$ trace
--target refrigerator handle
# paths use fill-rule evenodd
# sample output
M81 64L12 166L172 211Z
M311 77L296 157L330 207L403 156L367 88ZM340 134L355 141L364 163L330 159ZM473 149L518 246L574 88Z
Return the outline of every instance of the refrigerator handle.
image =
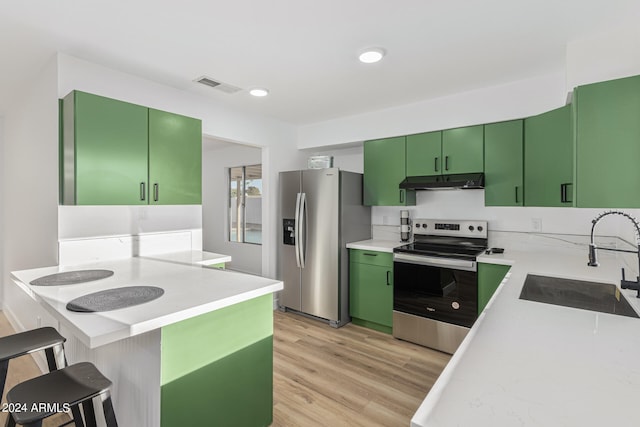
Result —
M299 250L300 252L300 262L301 268L305 268L305 248L306 244L305 240L306 234L307 212L306 197L306 193L302 193L300 207L300 226L298 227L300 240Z
M297 193L296 200L294 226L294 239L296 259L297 268L301 268L300 258L300 221L301 193Z

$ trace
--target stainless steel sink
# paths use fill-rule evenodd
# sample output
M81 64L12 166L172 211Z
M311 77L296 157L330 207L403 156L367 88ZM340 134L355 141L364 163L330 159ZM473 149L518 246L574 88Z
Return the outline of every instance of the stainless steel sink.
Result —
M631 317L640 318L639 316L620 292L616 285L612 284L592 282L528 274L521 293L519 299L581 309Z

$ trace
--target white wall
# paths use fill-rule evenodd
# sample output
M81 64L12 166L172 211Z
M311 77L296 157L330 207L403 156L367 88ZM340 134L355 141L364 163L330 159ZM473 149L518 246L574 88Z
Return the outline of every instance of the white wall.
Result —
M58 216L58 129L57 72L56 59L52 58L39 73L32 78L29 85L21 90L5 117L4 124L5 129L2 184L4 193L3 210L3 227L4 267L3 284L5 288L4 306L11 305L14 295L6 285L10 282L8 276L11 271L57 264Z
M198 230L202 228L202 210L201 205L188 205L166 206L159 205L155 206L58 206L59 218L58 233L59 239L76 239L81 238L148 233L153 233L178 230Z
M4 173L0 173L0 243L5 241L4 234ZM4 161L5 157L4 150L4 117L0 116L0 163L4 171ZM0 244L0 278L4 278L4 243ZM0 307L3 307L4 295L4 286L2 286L2 282L0 282Z
M623 26L610 31L572 42L567 45L567 87L574 87L585 84L640 74L640 26L636 23L632 26Z
M302 150L302 155L304 158L304 163L300 167L304 169L307 168L307 158L314 155L324 155L333 156L333 166L342 170L359 173L363 173L363 143L359 143L355 145L349 144L345 146L337 146L329 148L308 149Z
M286 123L264 117L240 113L224 105L224 93L220 101L189 93L66 55L59 54L59 80L57 96L62 97L74 89L80 90L201 119L204 134L215 138L263 147L262 153L264 202L263 209L263 275L275 278L276 270L276 238L278 171L298 167L300 157L295 149L295 128ZM125 209L121 212L125 222L130 210Z
M298 146L307 153L330 154L335 151L335 164L343 163L354 169L362 166L361 154L336 151L334 146L338 144L505 120L535 115L565 105L568 94L576 85L640 74L640 27L634 25L569 43L567 48L565 69L552 74L525 80L378 111L303 126L298 129ZM487 219L492 230L533 232L532 219L541 219L542 232L589 235L591 228L591 221L603 209L557 208L530 208L484 207L484 190L460 191L418 192L417 206L409 208L412 217L474 219ZM605 219L598 225L597 234L619 236L628 241L636 241L633 228L627 219L612 216ZM372 224L399 225L399 207L373 207L372 212ZM625 209L633 215L640 216L639 209Z
M457 127L462 126L487 123L531 116L565 105L567 94L564 69L556 73L539 77L481 89L397 107L333 120L302 126L298 130L297 144L299 149L316 148L332 145Z
M248 244L228 241L228 189L228 168L242 165L260 164L262 160L262 153L260 148L234 144L216 145L210 149L204 140L203 145L203 181L202 185L203 193L202 215L203 231L203 245L205 250L232 256L232 261L229 265L230 269L256 274L262 274L262 245Z

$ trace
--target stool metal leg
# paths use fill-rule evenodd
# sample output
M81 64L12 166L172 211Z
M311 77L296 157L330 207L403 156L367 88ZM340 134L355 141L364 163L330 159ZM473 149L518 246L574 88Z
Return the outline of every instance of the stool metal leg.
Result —
M89 399L91 400L83 401L82 405L84 416L86 427L97 427L96 422L96 418L95 411L93 403L93 399Z
M49 371L51 372L55 370L63 368L67 366L66 359L63 347L61 343L45 350Z
M80 410L79 405L75 405L71 407L71 409L72 413L75 427L85 427L83 421L82 414Z
M53 347L54 356L56 360L56 364L59 370L60 369L65 367L69 365L68 364L66 358L66 353L65 355L63 344L59 344Z
M5 427L16 427L16 424L14 419L11 413L7 413L7 418L5 423Z
M4 391L5 385L8 369L9 360L4 360L6 361L0 362L0 400Z
M115 414L110 395L110 393L107 389L107 391L101 395L102 402L104 415L107 427L118 427L117 421L115 415Z

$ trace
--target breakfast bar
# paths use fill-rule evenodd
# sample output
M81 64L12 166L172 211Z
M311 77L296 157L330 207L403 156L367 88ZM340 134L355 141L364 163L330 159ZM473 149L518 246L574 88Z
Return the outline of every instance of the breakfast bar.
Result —
M121 426L238 425L256 426L269 425L272 419L273 293L283 289L280 281L180 261L181 257L136 257L70 266L57 266L12 272L12 282L41 305L58 323L58 329L67 339L65 350L69 363L88 361L94 363L113 383L112 391L115 410ZM99 312L73 312L66 307L73 299L97 292L135 286L148 286L162 289L163 294L155 300L126 308ZM30 282L41 277L68 271L93 269L114 271L110 277L84 283L52 286L35 286Z

